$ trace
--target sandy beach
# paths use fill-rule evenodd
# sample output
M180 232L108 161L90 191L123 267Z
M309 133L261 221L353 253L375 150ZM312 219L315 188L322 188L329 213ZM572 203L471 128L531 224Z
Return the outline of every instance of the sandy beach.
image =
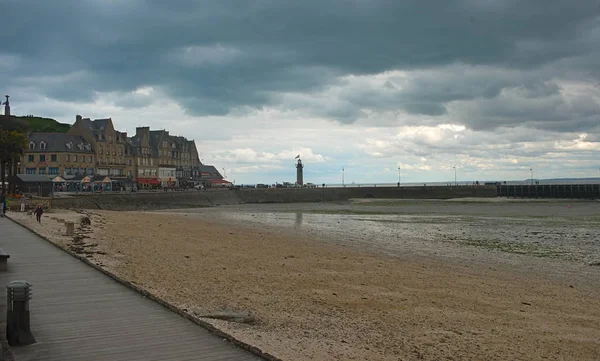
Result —
M441 256L414 255L410 252L394 254L327 240L330 236L326 231L299 232L293 227L273 227L225 215L229 212L249 215L257 209L246 206L236 208L218 207L201 211L145 212L82 211L91 218L92 226L76 231L84 238L63 236L65 226L49 217L76 221L82 214L70 211L58 211L46 214L40 226L33 217L13 212L10 216L64 247L70 247L110 271L198 316L224 309L248 312L254 320L250 324L205 318L208 322L239 339L285 360L600 360L600 287L591 282L598 268L576 260L514 255L516 262L471 262L466 259L447 261ZM553 265L573 265L568 277L555 277L549 273ZM513 255L479 247L480 252L512 259ZM578 268L590 270L591 274L576 276ZM581 234L596 234L598 229L591 226ZM459 244L458 249L471 250L472 245ZM377 234L365 233L364 238L376 238ZM267 206L268 214L278 212Z

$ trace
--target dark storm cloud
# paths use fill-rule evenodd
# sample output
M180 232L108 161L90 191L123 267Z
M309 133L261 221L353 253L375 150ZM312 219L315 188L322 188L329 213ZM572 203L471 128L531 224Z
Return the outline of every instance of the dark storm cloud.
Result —
M322 92L339 83L339 76L373 74L391 70L420 71L398 91L368 92L356 90L354 94L345 94L334 107L318 106L312 111L352 123L363 109L403 110L409 113L436 116L447 114L451 101L475 101L463 107L466 124L479 129L528 122L549 122L554 129L567 127L564 116L571 115L572 126L584 129L595 121L593 100L580 97L559 109L556 119L548 119L548 109L562 106L556 78L579 78L589 82L598 82L596 43L600 39L597 1L579 0L575 6L572 1L504 1L450 0L442 2L383 0L314 1L195 1L9 0L2 4L3 25L0 34L0 55L16 56L20 60L16 68L4 69L0 63L0 73L11 88L35 86L37 92L54 99L79 101L92 99L96 92L131 91L142 86L160 87L192 114L225 114L239 107L260 107L268 105L296 108L282 103L279 94ZM543 99L546 103L512 109L500 95L506 89L519 89L520 98L530 100ZM479 71L462 73L455 64L478 67ZM426 74L426 69L435 69L435 78ZM31 79L44 79L34 86ZM509 77L502 69L513 70Z

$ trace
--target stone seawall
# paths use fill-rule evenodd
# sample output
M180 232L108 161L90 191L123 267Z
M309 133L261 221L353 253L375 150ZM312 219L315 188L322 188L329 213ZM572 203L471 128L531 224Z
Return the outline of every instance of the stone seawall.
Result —
M493 198L497 197L497 189L493 186L483 187L466 186L448 187L442 186L428 187L424 186L422 187L368 187L328 188L297 188L241 189L235 191L238 197L245 203L281 203L346 201L352 198L382 198L405 199L446 199L472 197L478 197Z
M130 193L87 195L80 195L62 198L56 198L51 201L52 208L71 209L85 208L90 209L121 210L145 210L206 207L247 203L284 203L307 202L327 202L346 201L352 198L438 199L445 199L471 197L484 197L488 198L497 197L496 187L473 187L469 186L447 187L427 187L400 187L323 188L249 189L208 191L204 192Z
M208 207L220 205L235 204L243 203L234 192L227 190L220 191L194 192L178 192L136 193L103 194L93 195L79 195L62 198L56 198L51 201L52 208L69 209L77 209L81 208L92 209L117 210L129 211L130 210L143 210L164 209L187 208Z

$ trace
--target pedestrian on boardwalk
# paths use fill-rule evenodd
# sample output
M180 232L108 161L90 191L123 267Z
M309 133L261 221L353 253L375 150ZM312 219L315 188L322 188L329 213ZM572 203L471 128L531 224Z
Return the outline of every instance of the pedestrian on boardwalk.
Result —
M25 212L26 204L26 199L24 195L21 195L20 202L20 210L21 212Z
M42 209L41 205L38 204L35 210L36 220L39 223L41 223L41 217L43 213L43 209Z
M6 197L5 197L4 193L0 192L0 217L4 217L4 206Z

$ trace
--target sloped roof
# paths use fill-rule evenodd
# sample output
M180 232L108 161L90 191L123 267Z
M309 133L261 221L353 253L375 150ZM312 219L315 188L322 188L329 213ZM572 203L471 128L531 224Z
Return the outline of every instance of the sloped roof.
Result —
M28 134L29 142L35 143L35 149L26 148L25 152L31 151L32 152L59 152L82 153L94 153L90 143L82 137L63 133L39 132ZM40 145L42 142L46 143L46 148L42 149ZM86 149L85 145L89 145L89 150ZM67 144L73 144L70 149ZM83 145L80 150L79 145Z
M201 165L200 168L201 176L204 177L206 175L201 173L208 173L210 174L209 178L214 179L222 179L223 177L215 167L211 165Z
M19 174L15 176L18 177L21 181L26 182L49 183L52 183L52 179L50 178L46 175L26 174Z

